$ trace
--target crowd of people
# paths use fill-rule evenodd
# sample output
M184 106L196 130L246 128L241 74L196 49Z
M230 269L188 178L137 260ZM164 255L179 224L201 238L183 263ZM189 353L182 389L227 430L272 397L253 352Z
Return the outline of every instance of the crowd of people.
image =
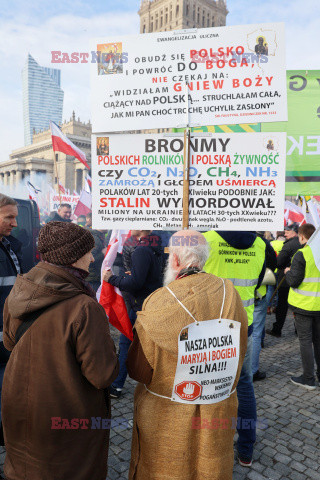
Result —
M71 207L63 203L55 216L40 231L38 243L41 261L26 274L21 270L21 246L11 234L16 222L18 210L16 201L0 193L0 314L1 330L0 353L1 417L4 435L2 442L6 446L5 472L7 480L101 480L106 478L107 472L109 429L89 426L90 419L103 419L110 427L110 397L120 399L128 375L138 382L134 397L134 419L129 480L169 480L231 479L234 461L233 438L237 428L237 459L242 466L251 468L256 434L257 410L253 383L265 380L266 374L258 363L265 335L281 336L289 305L293 310L294 322L300 345L303 374L290 378L294 385L310 390L316 389L314 362L317 367L316 376L320 377L320 274L308 241L316 229L310 224L287 226L272 239L269 232L247 232L209 231L203 234L192 230L176 231L171 237L146 230L132 230L117 258L117 269L102 272L102 279L122 292L133 329L133 342L121 334L118 357L109 329L108 317L95 296L101 281L101 267L110 235L92 229L92 214L71 221ZM187 337L191 323L204 328L211 319L239 326L239 349L229 374L233 381L227 396L220 401L182 400L174 396L173 387L178 370L179 343ZM276 319L271 330L265 330L266 315L275 311ZM193 393L186 377L186 392ZM217 428L203 428L204 424L215 424ZM169 255L164 249L169 244Z

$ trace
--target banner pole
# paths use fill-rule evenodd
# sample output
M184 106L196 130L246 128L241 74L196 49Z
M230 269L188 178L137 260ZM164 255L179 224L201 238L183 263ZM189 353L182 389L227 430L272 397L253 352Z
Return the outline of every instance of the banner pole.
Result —
M186 117L187 121L186 124L186 128L184 132L184 165L183 188L183 220L182 229L189 229L189 178L190 156L190 139L189 116L189 110L188 87L188 81L185 85L186 111Z
M56 159L55 151L53 149L53 154L54 172L54 176L56 176L57 180L57 184L59 199L60 207L61 205L61 195L59 183L58 168L57 164Z

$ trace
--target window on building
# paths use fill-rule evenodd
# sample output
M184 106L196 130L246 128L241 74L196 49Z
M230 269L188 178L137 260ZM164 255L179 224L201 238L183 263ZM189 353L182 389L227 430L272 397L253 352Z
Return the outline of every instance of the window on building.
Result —
M209 28L210 24L210 15L208 12L207 19L207 25Z
M170 21L172 21L172 9L170 12Z
M146 33L146 25L144 25L143 28L143 33Z
M212 27L216 26L215 25L215 20L213 16L212 18Z
M190 15L189 14L189 6L187 3L186 10L186 16Z
M163 25L163 16L161 16L160 23L160 29Z
M166 12L165 18L165 22L167 25L168 21L168 15Z
M202 23L203 28L205 25L205 16L203 12Z
M158 28L158 19L156 19L155 26L156 31Z
M153 32L153 22L151 22L150 27L150 32Z
M178 17L179 13L179 5L177 5L176 8L176 17Z

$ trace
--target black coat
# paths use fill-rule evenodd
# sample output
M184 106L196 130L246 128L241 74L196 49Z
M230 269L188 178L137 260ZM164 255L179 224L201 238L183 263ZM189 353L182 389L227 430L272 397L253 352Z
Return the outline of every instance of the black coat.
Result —
M17 271L15 266L8 252L2 242L0 240L0 331L3 332L3 309L5 301L9 294L13 286L14 282L9 279L17 276ZM21 253L22 243L13 236L4 237L10 242L12 249L16 255L19 261L21 268L21 259L22 261Z
M283 247L279 254L277 258L278 279L279 284L284 276L284 272L285 268L290 267L293 255L302 247L299 241L298 236L296 236L284 242ZM280 288L283 287L289 288L288 284L285 279Z
M162 286L163 247L146 245L141 244L134 249L131 256L131 275L118 276L112 275L108 281L108 282L123 291L130 293L132 298L131 307L136 312L142 309L142 305L145 299L154 291Z
M71 223L73 221L70 219L65 219L60 216L56 211L53 217L48 219L46 223L48 223L54 221L58 221L67 223Z

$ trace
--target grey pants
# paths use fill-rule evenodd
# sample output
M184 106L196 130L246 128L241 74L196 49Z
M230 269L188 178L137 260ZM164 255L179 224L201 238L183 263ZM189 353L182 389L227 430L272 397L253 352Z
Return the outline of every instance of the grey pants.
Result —
M308 381L312 381L315 379L314 374L314 359L316 362L318 379L320 376L320 316L310 316L294 313L295 323L300 345L300 351L302 360L303 374L304 379Z

